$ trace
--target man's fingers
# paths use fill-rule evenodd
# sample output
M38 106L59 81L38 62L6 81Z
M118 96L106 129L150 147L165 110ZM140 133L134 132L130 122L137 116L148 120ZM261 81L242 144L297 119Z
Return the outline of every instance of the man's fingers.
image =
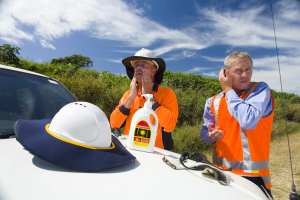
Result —
M150 75L147 74L143 75L142 79L144 83L149 83L151 81L149 76Z
M209 137L214 140L217 141L221 140L223 138L224 134L223 132L219 130L214 130L216 131L210 131L209 133Z
M225 76L229 78L230 78L229 75L229 70L227 68L225 71Z
M223 132L219 131L215 134L215 139L214 140L218 141L222 139L224 135Z
M211 126L212 125L207 125L208 131L210 132L214 130Z
M227 72L226 74L227 69L226 71L223 67L220 71L219 76L219 81L220 81L225 78L228 77Z

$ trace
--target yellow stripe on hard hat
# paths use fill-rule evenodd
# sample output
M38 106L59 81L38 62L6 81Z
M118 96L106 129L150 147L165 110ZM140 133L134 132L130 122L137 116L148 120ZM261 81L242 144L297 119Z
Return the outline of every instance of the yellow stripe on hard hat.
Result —
M51 132L50 132L49 128L50 124L47 124L45 127L46 131L52 136L62 141L75 145L80 146L85 148L94 149L105 150L114 149L115 147L114 143L112 141L111 143L111 147L107 148L98 148L86 145L72 141L62 138L56 135Z

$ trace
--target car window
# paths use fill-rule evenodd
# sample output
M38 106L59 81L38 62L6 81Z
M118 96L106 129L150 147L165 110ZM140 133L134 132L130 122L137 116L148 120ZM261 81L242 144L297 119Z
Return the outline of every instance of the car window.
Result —
M76 100L76 98L57 81L46 78L24 73L0 69L0 133L9 132L13 131L13 126L16 120L21 119L33 120L36 119L50 119L65 105Z

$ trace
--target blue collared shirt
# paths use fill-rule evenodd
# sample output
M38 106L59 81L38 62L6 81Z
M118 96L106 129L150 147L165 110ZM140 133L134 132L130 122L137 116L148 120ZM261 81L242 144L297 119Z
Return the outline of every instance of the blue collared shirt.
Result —
M234 90L228 91L225 97L228 107L230 113L238 122L242 128L247 129L254 129L258 123L261 117L267 117L272 113L273 109L272 104L272 100L269 87L266 83L262 82L257 85L255 89L251 94L245 101L239 97L245 90L240 92L239 94L236 94ZM207 99L203 116L204 120L200 134L202 141L212 144L216 142L210 138L208 132L207 125L211 125L214 129L215 122L214 117L210 109L213 96L212 98Z

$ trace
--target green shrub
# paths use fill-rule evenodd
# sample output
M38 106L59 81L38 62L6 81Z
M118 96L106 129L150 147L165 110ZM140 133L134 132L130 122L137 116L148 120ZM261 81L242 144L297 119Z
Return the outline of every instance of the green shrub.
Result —
M202 120L204 110L204 106L206 101L206 98L204 94L205 92L199 90L199 91L191 89L184 90L180 89L175 89L174 91L177 97L179 114L177 122L178 125L194 125L201 122Z
M193 126L185 126L187 125L181 126L177 126L173 132L172 131L172 135L174 142L174 147L171 151L181 154L186 151L190 153L197 152L212 151L212 149L213 145L203 142L200 137L200 132L202 127L202 123L199 123Z
M275 100L282 100L282 98L284 102L285 101L289 103L300 103L300 96L299 96L295 94L290 93L286 93L276 92L276 91L271 89L274 99Z
M283 102L279 99L276 99L275 102L275 108L274 121L286 120L285 119L285 115L287 120L288 121L292 121L300 123L300 104L290 103L281 103Z
M179 72L175 73L166 70L161 86L172 88L177 97L179 113L177 125L172 133L174 141L174 147L173 151L180 154L186 151L191 152L205 152L212 151L212 146L203 142L200 137L200 133L202 125L204 106L207 99L218 93L222 90L220 85L218 79L213 79L193 74L187 74ZM123 94L130 89L129 85L131 80L126 76L112 74L108 72L98 72L94 70L86 69L80 69L74 65L70 65L42 63L35 63L22 58L20 61L20 68L25 69L46 75L51 76L55 78L65 85L75 96L79 101L86 101L94 104L98 106L104 111L108 118L119 102ZM275 110L274 121L272 131L272 139L282 136L287 133L284 118L284 110L281 104L282 95L286 104L285 111L287 116L289 133L295 133L300 131L300 97L297 95L284 93L283 95L280 93L272 90L275 102Z
M222 91L222 89L219 83L218 79L214 78L202 77L204 76L193 74L188 74L179 72L175 73L172 72L168 70L164 73L164 76L162 84L163 87L167 87L180 89L184 90L191 89L196 90L205 91L204 96L209 97Z
M129 85L130 81L127 77L113 75L108 72L99 72L92 70L85 70L81 69L75 72L73 76L69 76L69 73L59 75L56 78L69 89L72 94L80 101L84 101L89 102L96 105L102 109L109 119L111 113L118 104L120 99L125 92L129 89Z

